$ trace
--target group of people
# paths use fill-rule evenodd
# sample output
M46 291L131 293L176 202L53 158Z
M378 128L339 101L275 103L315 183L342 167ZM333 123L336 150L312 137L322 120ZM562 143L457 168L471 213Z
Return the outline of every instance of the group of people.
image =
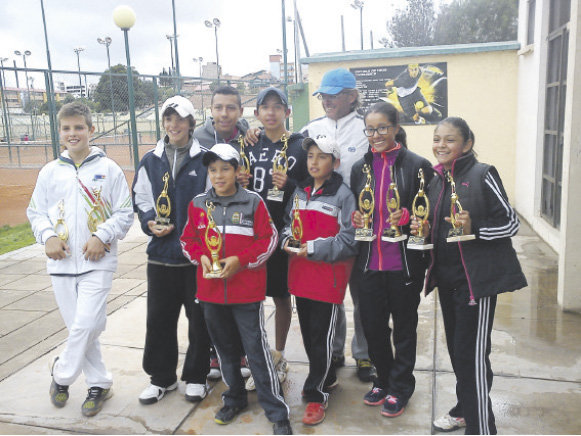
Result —
M215 89L211 102L212 117L197 130L192 102L179 95L166 100L161 109L165 137L141 159L130 191L120 168L88 140L94 130L89 109L79 102L64 105L58 116L63 153L41 170L27 213L38 243L44 244L56 299L69 333L64 351L52 361L50 399L56 407L65 407L69 387L83 371L90 389L81 409L85 417L97 414L111 395L112 378L102 360L98 338L106 325L106 300L116 266L117 241L126 235L136 211L143 231L150 237L147 249L147 316L143 368L151 380L138 399L144 405L154 404L179 385L176 373L178 361L177 324L182 305L188 319L188 346L181 375L187 401L200 402L208 393L207 379L222 377L227 387L214 422L227 425L248 406L247 390L255 390L275 434L293 434L282 386L289 368L284 352L292 314L291 293L294 297L309 370L301 395L306 403L302 423L315 426L324 420L332 390L338 385L337 368L344 365L346 322L343 302L348 286L353 300L355 329L351 348L361 382L372 383L361 395L364 405L381 407L380 414L392 418L402 415L414 391L419 295L438 288L449 353L456 378L457 405L433 423L440 432L466 427L466 434L496 434L496 428L489 393L491 387L490 340L497 294L527 286L510 239L520 226L495 167L478 162L474 149L475 135L462 118L450 117L440 121L434 132L433 150L437 166L410 150L395 106L380 100L360 115L355 76L343 68L328 71L314 94L321 100L326 115L309 123L300 133L289 133L284 124L291 112L285 94L271 86L257 95L255 115L263 128L251 129L243 118L240 94L229 86ZM392 242L381 237L388 228L398 228L404 236L425 235L433 250L409 250L407 238ZM263 301L269 295L275 302L275 346L271 349L266 333ZM413 200L425 184L431 207L428 218L418 218L413 212ZM474 236L470 241L446 242L453 227ZM360 206L360 193L366 190L373 196L369 215ZM368 225L374 237L361 242L355 233ZM388 197L395 185L401 198L396 211ZM456 194L464 206L451 214ZM166 211L168 220L159 219L160 210Z

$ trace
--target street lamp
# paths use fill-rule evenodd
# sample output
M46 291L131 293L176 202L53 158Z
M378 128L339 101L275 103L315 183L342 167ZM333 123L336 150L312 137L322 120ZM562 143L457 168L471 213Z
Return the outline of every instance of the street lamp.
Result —
M31 55L31 51L27 50L23 52L17 50L13 53L18 56L22 56L24 65L26 81L28 100L29 104L32 109L32 103L30 90L28 73L26 61L26 57ZM32 110L30 110L31 126L31 139L34 140L35 138L34 128L34 124Z
M204 100L203 99L203 88L202 71L202 67L203 57L199 57L197 58L193 58L194 63L199 63L199 68L200 86L201 102L202 116L202 120L204 123L205 119Z
M135 12L129 6L121 5L114 9L113 14L114 23L124 32L124 37L127 65L127 74L129 101L129 105L131 129L133 148L133 153L134 167L136 171L139 163L139 157L137 135L137 129L135 115L135 108L134 91L129 48L128 32L133 25L135 24L136 18Z
M210 28L214 27L215 33L216 58L217 73L217 77L218 85L220 85L220 75L221 77L220 70L219 58L218 47L218 36L217 31L221 24L220 20L214 17L212 21L206 20L204 21L206 27Z
M86 50L82 47L77 47L72 50L76 53L78 66L79 85L80 93L80 97L83 97L83 90L81 74L80 63L80 52Z
M115 142L117 142L116 131L117 127L116 122L116 116L114 104L114 97L112 79L112 75L110 59L110 54L109 47L112 42L112 37L107 36L103 38L100 37L96 39L99 44L105 45L106 49L108 65L109 77L109 82L111 102L111 106L114 124L114 136Z
M171 65L171 70L170 75L172 76L174 75L175 67L174 61L173 42L174 36L169 34L166 34L166 37L169 41L170 45Z
M359 9L360 13L360 32L361 50L363 50L363 28L362 13L364 5L364 0L355 0L352 2L350 6L354 9Z

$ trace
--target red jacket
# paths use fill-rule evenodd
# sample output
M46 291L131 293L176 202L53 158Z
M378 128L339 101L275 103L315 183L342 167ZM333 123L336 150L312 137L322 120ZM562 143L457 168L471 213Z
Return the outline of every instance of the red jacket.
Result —
M237 193L229 198L216 196L213 188L193 199L188 208L188 219L180 239L184 254L193 263L199 266L202 254L211 258L211 254L205 243L205 234L208 223L206 200L211 201L215 207L212 215L222 237L221 259L231 256L238 256L241 268L236 274L228 279L204 279L202 267L197 268L197 298L202 301L221 304L239 304L257 302L265 299L266 289L266 261L272 254L277 244L278 234L264 203L258 194L239 187Z

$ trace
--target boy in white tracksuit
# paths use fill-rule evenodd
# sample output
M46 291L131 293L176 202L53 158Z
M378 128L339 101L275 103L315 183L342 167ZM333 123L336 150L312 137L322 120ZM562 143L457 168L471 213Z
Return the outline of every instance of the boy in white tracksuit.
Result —
M112 278L117 266L117 240L124 237L132 224L134 215L128 186L121 168L96 147L89 146L89 138L94 129L88 107L79 103L71 103L64 106L58 114L61 142L66 149L58 158L44 166L40 172L27 212L37 242L44 245L47 256L47 270L51 277L56 300L69 333L65 349L54 361L52 367L51 402L58 407L63 407L68 399L68 388L83 371L89 388L88 395L82 407L83 416L92 416L100 411L105 400L110 397L112 379L103 362L98 339L106 324L106 299L112 285Z

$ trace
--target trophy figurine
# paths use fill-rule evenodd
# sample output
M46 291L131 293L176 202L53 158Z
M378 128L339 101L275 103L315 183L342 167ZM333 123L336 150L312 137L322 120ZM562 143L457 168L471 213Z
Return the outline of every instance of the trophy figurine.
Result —
M284 143L282 149L280 153L275 159L273 163L273 172L281 172L286 174L288 170L288 159L286 153L288 146L288 139L285 133L280 140ZM284 197L284 191L280 190L277 186L273 184L273 188L268 190L267 199L273 201L282 202Z
M249 175L250 173L250 163L248 158L244 151L245 149L245 141L243 135L239 135L238 140L238 141L240 145L240 163L241 173L244 174Z
M170 226L171 201L167 193L168 191L169 174L170 173L166 172L161 180L165 183L162 191L156 201L156 215L154 228L159 231L162 231Z
M420 180L419 190L413 200L412 205L412 215L419 223L417 235L410 235L407 247L408 249L419 250L429 250L433 248L433 244L428 244L426 241L426 235L423 234L423 224L429 215L429 201L424 191L425 180L422 168L419 168L418 177ZM423 204L419 203L423 200Z
M89 230L93 233L97 231L98 224L104 223L106 219L105 214L101 200L101 188L99 189L93 189L93 194L95 198L94 203L88 215L88 222L87 222Z
M447 242L457 242L471 240L476 239L474 234L465 235L463 227L459 224L456 218L457 214L463 210L456 192L456 186L450 171L448 171L446 175L447 179L451 184L451 195L450 216L452 227L450 230L446 239Z
M205 242L211 254L211 259L212 263L210 272L204 273L204 278L210 279L211 278L221 278L223 270L221 265L218 260L219 258L219 253L222 247L222 237L218 228L216 225L211 212L215 209L214 203L206 202L208 223L205 233Z
M390 166L391 181L388 188L386 197L387 207L390 216L398 210L400 209L400 198L395 178L394 166ZM399 226L391 223L390 228L384 230L380 240L395 243L407 239L407 235L401 233Z
M292 236L289 240L287 246L288 251L296 253L300 252L301 246L301 240L303 233L303 227L299 211L299 198L297 193L294 199L294 203L293 218L291 226Z
M69 236L69 232L68 227L65 221L64 204L64 200L62 199L58 202L59 216L54 226L54 230L56 233L58 238L65 242L67 242Z
M377 236L373 234L373 230L370 226L375 203L374 202L374 193L371 187L371 170L368 164L364 164L363 171L367 176L365 185L359 196L358 203L360 212L363 216L364 224L364 228L357 228L355 234L355 240L360 241L373 241Z

